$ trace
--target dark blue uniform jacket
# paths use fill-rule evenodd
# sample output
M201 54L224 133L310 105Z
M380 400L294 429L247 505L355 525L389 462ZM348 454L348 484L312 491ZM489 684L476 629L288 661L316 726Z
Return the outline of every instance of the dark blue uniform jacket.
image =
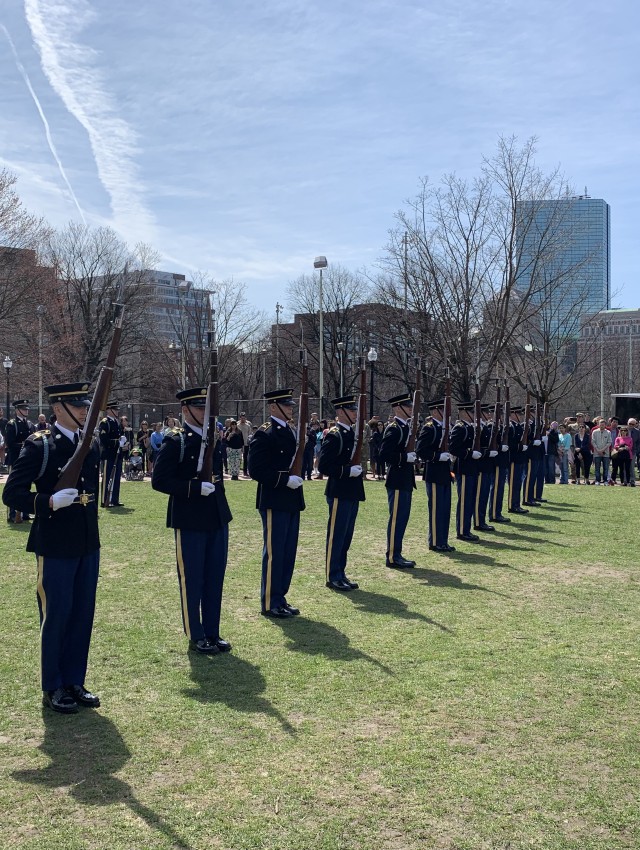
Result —
M351 460L355 438L355 434L352 428L346 429L338 424L329 430L323 440L319 457L319 470L322 475L329 476L324 494L329 498L335 498L353 501L364 501L365 497L363 479L362 475L350 478Z
M407 461L407 451L406 447L410 432L409 425L401 423L396 419L387 426L384 431L379 456L380 460L387 464L388 468L385 486L389 489L410 492L416 488L414 464Z
M260 427L254 435L249 447L248 464L250 477L258 482L256 498L256 507L261 510L271 509L276 511L295 512L304 510L305 506L303 488L291 489L287 487L290 473L290 468L296 449L296 439L290 427L272 419Z

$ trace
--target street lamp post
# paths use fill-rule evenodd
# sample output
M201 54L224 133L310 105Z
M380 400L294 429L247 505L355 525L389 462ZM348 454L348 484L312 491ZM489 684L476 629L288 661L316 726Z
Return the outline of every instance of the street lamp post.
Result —
M181 389L184 389L186 385L186 374L184 350L184 346L178 342L172 341L169 345L169 350L174 354L180 353L180 363Z
M367 354L367 358L370 364L370 393L369 416L370 420L373 416L374 412L374 385L375 363L378 357L377 351L372 346Z
M343 358L343 354L345 347L344 342L340 341L337 343L337 347L339 356L340 383L340 396L342 397L344 394L344 381Z
M280 361L279 344L279 320L280 312L285 308L277 302L276 307L276 384L279 389L281 385Z
M600 330L600 415L604 418L604 324L602 321L599 326Z
M39 414L42 414L43 402L43 390L42 367L42 318L47 309L42 305L38 305L36 310L38 321L38 389L39 393L38 404L38 410Z
M263 422L266 422L266 401L265 397L266 389L266 365L267 351L266 347L262 349L263 360L262 379L263 401Z
M328 266L328 262L325 256L317 256L314 261L314 268L319 269L320 274L319 289L319 397L319 414L321 420L323 417L324 375L324 338L323 315L323 269Z
M4 359L3 364L6 374L6 414L7 420L10 416L10 371L13 365L13 363L8 354Z

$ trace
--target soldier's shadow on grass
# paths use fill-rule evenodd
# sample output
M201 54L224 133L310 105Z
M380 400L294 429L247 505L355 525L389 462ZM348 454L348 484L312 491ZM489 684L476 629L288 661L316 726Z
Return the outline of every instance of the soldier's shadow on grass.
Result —
M356 609L375 614L389 614L398 619L417 620L436 627L442 631L453 634L451 629L419 612L411 611L405 603L394 597L359 589L353 592L342 594L342 598L351 602Z
M54 791L58 789L67 789L69 796L84 806L101 806L119 803L128 806L131 812L143 819L150 828L166 836L174 846L186 850L194 849L179 836L165 820L137 799L131 786L115 775L124 768L131 757L131 753L116 726L107 718L97 712L81 709L80 714L69 716L56 714L43 708L44 738L39 748L51 761L44 768L12 772L12 777L17 781Z
M282 630L289 642L287 648L293 651L313 655L323 655L332 660L339 661L349 661L364 660L376 666L389 675L393 675L393 671L373 657L351 645L349 638L342 632L327 623L307 618L291 618L274 621Z
M474 591L480 591L500 596L507 599L510 595L479 585L463 581L458 575L435 570L422 568L415 568L407 571L407 575L422 581L426 585L452 588L457 590ZM494 558L468 553L457 552L443 556L453 558L457 561L465 561L475 564L483 562L491 566L503 566L511 569L515 569L509 565L496 562Z
M506 532L501 527L500 534L500 539L504 538L529 544L530 546L547 545L564 548L568 548L566 544L555 542L543 537L536 537L524 534L520 534L516 532ZM529 547L517 547L520 548L531 548Z
M275 718L287 733L295 735L295 730L282 714L262 695L266 688L266 679L258 667L235 655L231 654L212 657L189 652L188 656L191 667L191 678L197 687L185 689L183 693L189 698L205 703L223 703L235 710L250 713L260 713Z

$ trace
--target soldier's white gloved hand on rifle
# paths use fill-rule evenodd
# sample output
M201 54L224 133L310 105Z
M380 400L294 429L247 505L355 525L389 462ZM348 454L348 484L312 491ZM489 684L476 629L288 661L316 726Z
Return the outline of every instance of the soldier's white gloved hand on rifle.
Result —
M449 461L451 460L451 456L449 452L441 452L439 457L439 461L442 462Z
M294 475L290 475L286 486L291 489L296 489L303 485L303 480L301 477Z
M496 450L490 450L489 452L489 456L490 458L494 458L497 457L498 453Z
M119 445L121 448L124 447L127 441L126 442L126 438L124 435L119 437Z
M478 460L482 457L482 453L479 451L474 450L472 453L472 457L474 460Z
M212 494L215 490L215 485L210 482L201 482L201 495L206 497Z
M350 469L350 477L353 478L361 476L363 471L361 465L353 465Z
M521 447L523 451L527 451L528 450L528 446L529 445L525 444L521 446Z
M407 453L407 462L410 463L415 463L416 461L417 456L415 452L414 451L410 451L408 452Z
M535 439L533 442L534 446L540 446L542 441L538 439Z
M509 448L508 444L502 444L501 448L502 452L506 452L510 449Z
M78 496L78 490L74 488L65 488L51 495L49 502L50 508L54 511L72 505Z

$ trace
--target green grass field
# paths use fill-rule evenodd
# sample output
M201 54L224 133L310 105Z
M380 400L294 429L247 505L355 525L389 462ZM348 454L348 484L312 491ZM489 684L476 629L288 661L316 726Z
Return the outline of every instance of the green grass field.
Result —
M279 624L259 616L261 525L254 506L255 484L240 481L226 485L234 516L221 633L235 646L232 654L206 658L188 653L181 625L172 533L164 527L166 499L140 483L122 484L123 509L101 516L102 567L88 685L102 696L103 708L65 718L40 707L35 559L24 551L28 526L7 526L0 535L1 579L0 841L3 848L145 850L152 848L310 850L466 850L538 848L549 850L611 850L640 847L639 780L638 552L640 488L548 487L549 503L448 557L427 552L424 485L417 491L404 552L418 561L417 570L393 571L384 568L386 509L384 485L371 481L357 524L348 573L363 589L339 596L324 588L323 552L327 513L320 483L305 484L308 506L302 518L298 562L289 599L302 609L302 616Z

